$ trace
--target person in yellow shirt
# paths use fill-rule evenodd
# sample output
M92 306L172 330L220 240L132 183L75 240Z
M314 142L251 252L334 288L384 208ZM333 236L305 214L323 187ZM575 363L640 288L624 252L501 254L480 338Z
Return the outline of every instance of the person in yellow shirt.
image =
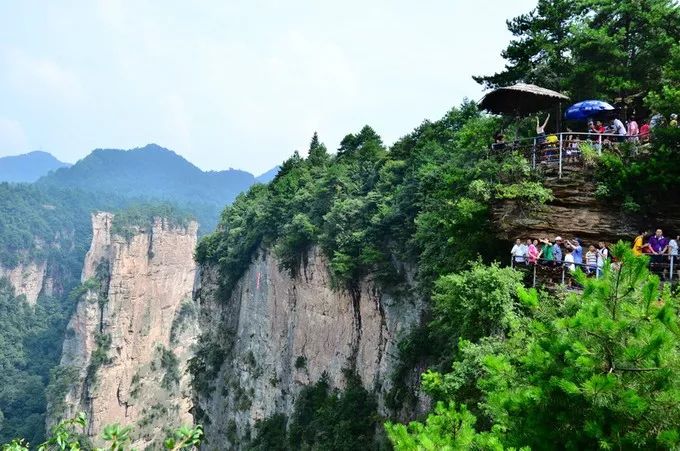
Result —
M643 253L644 248L649 245L644 244L644 239L648 236L648 232L646 231L641 231L638 236L634 239L633 246L633 254L636 256L641 256Z

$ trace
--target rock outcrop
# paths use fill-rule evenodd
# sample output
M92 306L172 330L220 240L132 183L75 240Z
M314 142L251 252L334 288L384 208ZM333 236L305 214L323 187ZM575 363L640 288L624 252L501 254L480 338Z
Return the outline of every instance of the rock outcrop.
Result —
M202 376L197 395L196 421L206 426L206 449L225 449L241 445L256 421L278 413L290 414L301 388L317 381L326 373L332 386L341 388L344 384L343 369L355 370L365 387L377 395L381 410L385 410L385 397L391 387L391 375L398 362L397 344L419 321L424 305L420 298L408 292L397 297L383 291L371 280L363 280L353 292L334 290L330 279L327 260L319 250L313 248L296 278L281 268L273 253L262 250L242 277L228 299L219 301L217 271L210 267L202 268L194 297L201 310L200 318L203 334L199 342L214 355L219 355L222 361L216 374Z
M83 293L68 327L61 362L62 368L70 368L77 374L61 406L52 406L51 422L84 410L89 417L88 434L94 438L106 424L118 423L135 427L134 446L142 449L152 442L159 443L169 427L194 422L190 413L192 403L186 367L197 332L196 317L191 299L196 270L193 255L197 237L197 224L192 222L186 227L174 226L164 220L156 219L151 227L138 227L127 238L112 234L113 214L98 213L93 216L93 241L86 256L82 275Z
M53 283L51 278L47 276L47 263L43 261L26 263L19 263L17 266L10 268L3 267L0 263L0 277L6 277L14 288L17 295L24 295L27 302L31 305L35 305L39 295L43 293L47 295L52 295Z
M558 178L554 167L544 169L542 185L552 190L554 199L543 206L530 208L521 202L513 201L505 201L497 203L493 210L494 221L497 225L498 238L512 240L516 238L543 237L553 238L558 235L566 237L579 237L587 242L598 241L616 242L620 239L631 240L641 228L650 229L660 227L669 230L680 230L680 211L677 199L672 199L667 209L649 217L628 213L618 205L596 197L596 184L591 170L575 165L565 165L562 178Z

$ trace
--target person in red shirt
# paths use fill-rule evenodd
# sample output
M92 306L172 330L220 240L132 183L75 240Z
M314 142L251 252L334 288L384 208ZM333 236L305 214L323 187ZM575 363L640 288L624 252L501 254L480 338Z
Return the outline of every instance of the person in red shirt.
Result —
M639 135L641 142L646 142L649 140L650 128L649 124L646 120L642 120L642 125L639 130Z

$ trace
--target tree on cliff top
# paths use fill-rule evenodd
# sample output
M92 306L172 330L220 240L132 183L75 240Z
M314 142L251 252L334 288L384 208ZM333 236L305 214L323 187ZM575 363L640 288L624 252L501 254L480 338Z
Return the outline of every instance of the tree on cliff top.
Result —
M515 37L501 54L507 61L505 69L493 75L472 77L478 82L489 88L508 85L521 81L569 92L574 100L602 97L612 99L656 90L662 82L662 69L670 61L673 49L678 46L677 37L680 33L680 9L674 0L539 0L536 8L507 22L508 28Z

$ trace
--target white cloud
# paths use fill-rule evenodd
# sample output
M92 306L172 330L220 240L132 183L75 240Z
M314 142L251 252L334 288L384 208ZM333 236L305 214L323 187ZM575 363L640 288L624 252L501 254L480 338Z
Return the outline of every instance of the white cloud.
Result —
M4 52L4 60L7 78L14 88L20 90L27 97L49 101L56 101L62 103L77 103L85 98L85 93L82 84L76 74L52 59L37 57L18 49L10 49Z

